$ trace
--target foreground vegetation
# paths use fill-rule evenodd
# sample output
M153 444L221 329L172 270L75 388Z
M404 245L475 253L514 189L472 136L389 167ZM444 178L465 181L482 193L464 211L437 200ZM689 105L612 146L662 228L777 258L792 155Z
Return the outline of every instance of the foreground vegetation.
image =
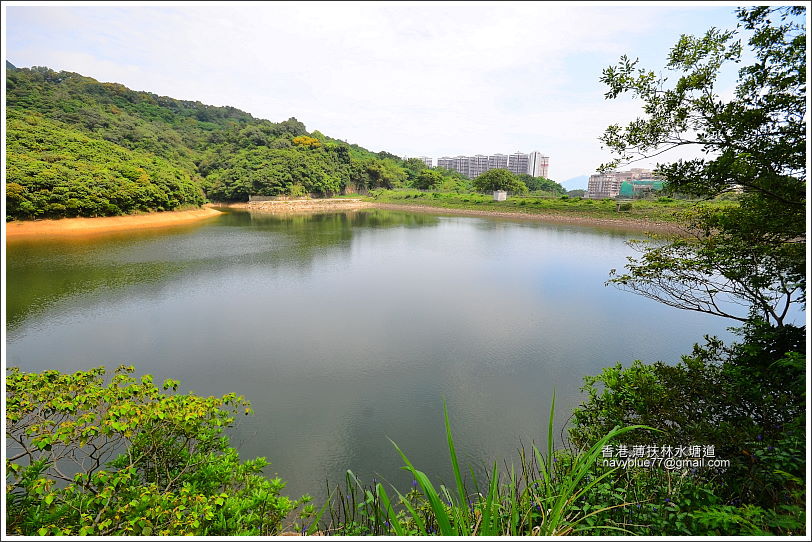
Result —
M284 481L263 476L264 457L242 462L222 432L242 413L251 413L246 400L232 394L218 398L176 393L179 382L170 380L157 387L148 374L134 379L132 367L121 367L108 376L103 368L69 374L52 371L28 374L12 368L7 377L7 533L23 535L269 535L287 532L350 535L565 535L569 534L714 535L796 535L804 533L804 330L791 327L778 331L763 325L748 330L742 343L727 349L712 341L675 366L660 364L610 368L587 382L588 401L577 410L570 435L574 448L556 449L552 405L544 449L520 450L517 465L503 469L495 461L481 480L459 463L448 412L444 420L454 483L432 480L407 458L408 446L392 445L414 478L411 488L386 487L380 482L365 485L350 472L317 509L306 496L295 500L282 495ZM730 467L621 468L601 463L608 445L715 446L716 456L730 461Z
M262 458L242 462L222 432L240 412L251 413L244 398L231 394L218 398L175 393L180 382L167 380L158 388L147 374L135 380L132 367L121 366L108 379L104 367L67 375L54 370L28 374L12 368L6 378L7 491L6 517L7 533L19 535L266 535L278 532L289 513L299 506L302 518L313 514L308 496L294 501L280 494L285 484L279 478L269 479L260 474L268 463Z

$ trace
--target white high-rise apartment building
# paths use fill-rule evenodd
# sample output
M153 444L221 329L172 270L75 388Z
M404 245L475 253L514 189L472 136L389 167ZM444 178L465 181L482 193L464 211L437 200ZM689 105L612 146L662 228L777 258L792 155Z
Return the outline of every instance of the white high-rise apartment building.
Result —
M453 159L453 164L451 169L453 169L466 176L470 178L470 162L469 157L463 156L458 156Z
M508 167L508 156L503 154L496 154L488 157L488 169L498 169L496 168L507 169Z
M548 177L549 157L543 155L536 150L528 154L517 152L510 155L498 154L485 156L480 154L469 157L463 156L438 158L437 167L454 170L470 178L474 178L488 170L500 168L507 169L516 174L526 174L536 177Z
M541 177L548 178L549 157L543 155L537 151L533 151L528 156L528 169L527 173L533 177Z
M525 174L529 173L528 169L529 159L529 155L519 152L510 155L508 162L508 169L515 174Z
M483 173L489 169L489 157L484 155L477 155L469 158L469 177L474 178Z

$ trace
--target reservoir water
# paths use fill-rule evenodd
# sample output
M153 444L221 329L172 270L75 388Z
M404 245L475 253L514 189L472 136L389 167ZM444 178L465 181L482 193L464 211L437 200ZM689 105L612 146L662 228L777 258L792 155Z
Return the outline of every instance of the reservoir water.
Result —
M443 429L442 402L446 399L461 465L477 469L494 460L515 461L517 448L532 442L543 446L552 392L557 394L556 435L581 399L582 378L621 361L625 365L636 359L674 363L707 333L730 339L725 319L673 309L603 284L611 268L621 268L632 251L624 242L641 234L521 221L370 210L360 212L281 216L232 211L206 222L178 228L68 239L8 242L7 250L7 364L28 371L55 369L67 371L131 363L140 374L182 380L182 390L208 395L241 394L251 401L256 415L239 419L230 436L244 459L264 455L272 462L267 471L288 481L286 494L324 496L325 480L340 481L349 468L365 482L375 477L405 488L411 481L389 439L395 441L418 468L439 479L453 483Z

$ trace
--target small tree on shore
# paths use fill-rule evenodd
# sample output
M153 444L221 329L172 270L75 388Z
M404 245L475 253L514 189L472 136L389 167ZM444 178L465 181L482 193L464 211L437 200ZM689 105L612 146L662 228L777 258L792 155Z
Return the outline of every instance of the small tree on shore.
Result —
M501 190L513 193L523 194L528 192L527 186L521 181L513 173L506 169L497 168L489 170L476 177L473 181L473 185L474 189L480 192L487 192Z

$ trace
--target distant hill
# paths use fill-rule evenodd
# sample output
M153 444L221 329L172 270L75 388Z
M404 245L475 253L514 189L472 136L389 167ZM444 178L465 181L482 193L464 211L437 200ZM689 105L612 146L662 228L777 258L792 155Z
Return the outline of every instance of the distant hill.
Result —
M588 184L589 175L582 175L565 180L561 183L567 190L586 189Z
M208 198L223 201L246 201L249 194L276 195L333 194L352 189L401 186L424 166L405 162L387 152L374 153L315 131L311 133L295 117L278 123L260 119L233 107L219 107L131 90L119 83L105 83L71 72L57 72L44 67L18 68L7 69L7 214L14 219L72 216L104 216L142 211L169 210L185 205L198 205Z

